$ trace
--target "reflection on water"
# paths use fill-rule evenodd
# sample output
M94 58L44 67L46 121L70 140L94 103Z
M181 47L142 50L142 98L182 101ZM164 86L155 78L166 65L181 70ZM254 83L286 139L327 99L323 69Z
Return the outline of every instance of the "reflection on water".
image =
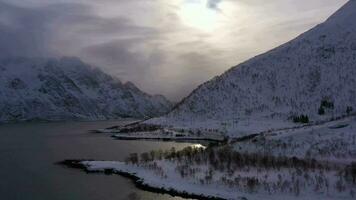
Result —
M131 153L140 153L160 149L169 149L173 147L179 150L192 144L186 143L163 142L147 141L126 141L114 140L107 135L103 134L99 134L89 133L88 130L96 129L116 125L123 122L105 121L107 122L86 122L36 123L28 123L20 124L0 125L0 189L1 199L12 200L73 200L77 199L94 200L134 200L138 199L147 200L177 200L181 198L147 192L136 189L130 180L124 178L119 176L108 176L100 174L86 174L78 170L69 169L52 163L67 159L122 160Z
M193 148L202 149L206 149L206 146L205 146L201 144L193 144L191 145Z

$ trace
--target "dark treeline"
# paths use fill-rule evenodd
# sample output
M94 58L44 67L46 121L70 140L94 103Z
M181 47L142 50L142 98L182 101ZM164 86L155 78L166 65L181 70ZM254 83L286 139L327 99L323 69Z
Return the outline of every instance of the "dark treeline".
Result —
M266 169L295 168L299 168L302 170L312 170L321 169L330 170L332 166L326 163L319 162L314 159L301 159L294 157L288 157L267 155L263 155L255 153L242 153L235 151L227 145L226 147L216 148L205 148L207 149L188 147L180 151L176 151L175 148L164 151L160 150L143 153L141 155L135 154L131 154L126 160L127 163L137 164L140 162L144 163L155 160L160 160L164 159L171 160L175 160L180 163L195 164L199 165L203 164L212 166L214 170L230 170L247 167L258 167Z
M345 168L344 172L345 178L349 180L349 181L353 181L351 182L356 185L356 162L354 162L352 163Z
M198 148L188 147L176 152L175 148L165 151L159 150L140 154L131 154L125 161L132 164L139 165L154 171L159 176L163 178L167 178L163 168L157 164L156 160L164 160L172 162L176 164L175 171L183 178L194 178L201 184L210 184L217 181L229 187L241 188L248 192L255 192L258 190L263 190L270 194L277 192L283 193L288 192L298 196L302 190L307 190L311 188L318 193L329 193L333 187L338 192L346 192L348 183L356 185L356 163L353 163L345 168L325 162L321 162L314 159L302 159L294 157L289 157L265 155L250 153L244 153L238 152L229 146L219 147ZM240 172L251 172L256 173L264 173L263 177L251 176L241 176ZM278 180L270 182L268 178L270 173L278 175ZM328 174L337 174L336 182L330 180ZM354 198L355 192L351 188L350 195Z
M121 133L127 133L144 132L150 132L162 129L162 127L158 125L142 124L138 124L134 123L133 125L125 126L119 128L118 132Z

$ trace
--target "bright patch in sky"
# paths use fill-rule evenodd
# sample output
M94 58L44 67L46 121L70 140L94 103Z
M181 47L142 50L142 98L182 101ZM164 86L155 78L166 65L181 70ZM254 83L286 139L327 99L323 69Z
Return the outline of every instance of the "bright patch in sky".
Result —
M220 14L218 10L209 8L207 5L208 5L208 1L206 0L191 0L189 1L184 1L182 4L178 13L181 19L184 24L193 28L199 29L199 30L208 32L212 31L217 28L218 24L218 19Z

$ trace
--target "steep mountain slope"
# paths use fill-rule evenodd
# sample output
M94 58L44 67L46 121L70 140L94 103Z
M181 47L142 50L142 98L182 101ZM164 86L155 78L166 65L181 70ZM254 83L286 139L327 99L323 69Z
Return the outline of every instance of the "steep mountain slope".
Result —
M260 131L272 128L279 128L293 125L291 121L292 116L307 115L313 121L340 116L352 112L356 105L356 0L351 0L325 22L285 44L264 54L251 59L234 67L223 74L201 85L179 104L174 110L164 117L149 120L148 123L156 123L169 125L226 129L229 134L235 135L253 131Z
M122 117L134 117L145 118L160 115L168 112L172 105L161 95L151 96L141 91L133 84L129 82L124 84L117 79L106 74L86 64L75 58L50 59L36 58L12 58L0 61L0 121L16 121L42 119L42 120L93 119L110 119Z

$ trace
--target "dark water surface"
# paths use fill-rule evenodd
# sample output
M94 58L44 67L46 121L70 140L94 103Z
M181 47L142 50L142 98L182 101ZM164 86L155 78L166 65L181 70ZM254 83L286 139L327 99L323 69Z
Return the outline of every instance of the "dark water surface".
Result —
M129 180L116 175L109 176L100 174L87 174L80 171L66 168L53 163L66 159L122 160L131 153L135 152L139 153L156 149L167 149L173 147L180 149L192 144L185 143L140 141L124 141L114 140L107 135L101 134L89 133L88 130L106 127L119 124L124 122L105 121L107 122L72 122L50 123L31 123L0 125L0 200L7 200L123 200L136 200L140 199L145 200L176 200L181 198L175 198L168 195L161 195L143 191L136 189L133 183Z

